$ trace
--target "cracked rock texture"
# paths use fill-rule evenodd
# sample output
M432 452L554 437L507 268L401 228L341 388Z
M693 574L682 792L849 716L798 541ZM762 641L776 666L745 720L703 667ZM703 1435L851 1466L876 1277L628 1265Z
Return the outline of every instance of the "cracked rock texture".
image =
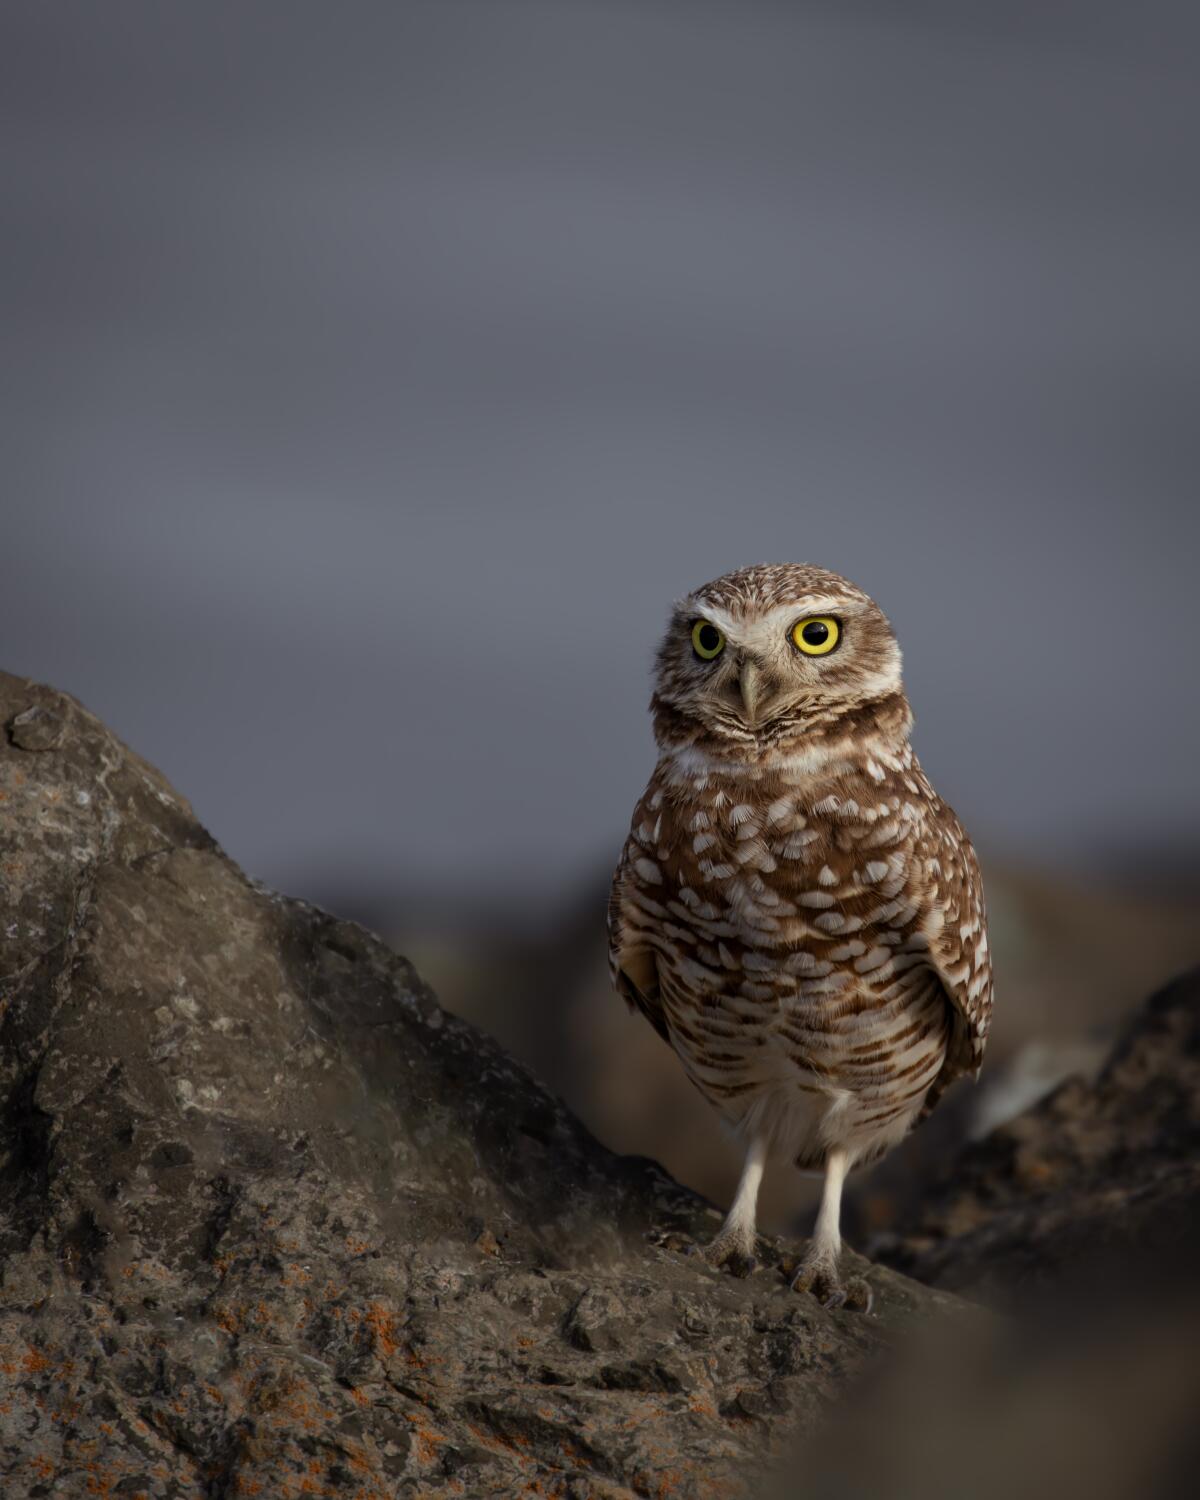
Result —
M662 1239L711 1235L715 1211L646 1160L614 1157L487 1037L442 1010L408 963L364 930L255 885L215 846L180 795L68 696L0 675L0 1175L0 1475L4 1496L291 1497L296 1496L716 1496L742 1493L792 1430L811 1428L868 1357L904 1325L954 1301L874 1267L875 1315L827 1311L785 1286L795 1247L767 1244L759 1272L741 1283L661 1246Z
M1048 1291L1081 1275L1093 1262L1117 1268L1125 1284L1175 1262L1200 1221L1200 969L1193 969L1162 989L1135 1016L1094 1084L1071 1079L1038 1104L969 1147L949 1169L940 1188L929 1195L914 1220L874 1249L893 1265L927 1282L989 1300L1011 1301L1014 1295Z

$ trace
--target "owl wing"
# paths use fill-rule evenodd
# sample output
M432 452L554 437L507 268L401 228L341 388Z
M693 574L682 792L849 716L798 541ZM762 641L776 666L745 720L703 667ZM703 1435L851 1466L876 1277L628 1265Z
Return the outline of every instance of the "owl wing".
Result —
M916 851L924 858L926 887L922 929L928 942L929 965L939 977L951 1012L952 1025L945 1063L928 1094L924 1114L931 1110L947 1087L962 1075L977 1076L982 1060L992 1013L992 978L982 878L975 851L952 810L940 802Z
M639 932L636 922L631 920L635 909L629 899L630 882L637 879L633 866L632 839L626 845L614 875L608 905L608 929L610 972L614 986L631 1008L639 1010L665 1041L670 1039L660 995L656 954L654 949Z

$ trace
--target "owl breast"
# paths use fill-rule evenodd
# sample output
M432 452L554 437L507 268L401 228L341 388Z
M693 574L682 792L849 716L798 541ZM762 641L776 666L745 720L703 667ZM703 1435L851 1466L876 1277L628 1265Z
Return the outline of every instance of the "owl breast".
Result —
M913 1125L946 1063L954 1021L940 977L929 961L931 903L927 898L941 871L938 805L908 747L894 761L840 769L836 778L734 777L661 764L638 809L623 863L621 908L625 948L652 954L663 1027L693 1082L738 1130L767 1136L802 1166L819 1166L831 1144L845 1145L859 1162L884 1152Z

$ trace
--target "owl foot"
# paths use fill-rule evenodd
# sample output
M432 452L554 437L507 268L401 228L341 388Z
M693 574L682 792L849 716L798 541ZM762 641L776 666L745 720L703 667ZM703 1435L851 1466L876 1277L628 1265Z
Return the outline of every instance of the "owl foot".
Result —
M700 1258L715 1269L727 1269L731 1275L740 1279L748 1277L757 1269L758 1263L753 1253L754 1240L722 1232L706 1246L692 1245L689 1250L689 1254Z
M731 1275L740 1278L748 1277L757 1269L758 1263L753 1254L753 1239L748 1240L743 1236L734 1236L721 1232L707 1245L700 1245L675 1231L660 1237L657 1242L662 1248L678 1252L700 1260L714 1269L727 1269Z
M862 1277L853 1277L843 1282L838 1274L835 1262L825 1257L809 1256L802 1262L792 1278L791 1289L798 1292L811 1292L825 1308L831 1310L842 1308L870 1313L873 1303L873 1294L868 1283Z

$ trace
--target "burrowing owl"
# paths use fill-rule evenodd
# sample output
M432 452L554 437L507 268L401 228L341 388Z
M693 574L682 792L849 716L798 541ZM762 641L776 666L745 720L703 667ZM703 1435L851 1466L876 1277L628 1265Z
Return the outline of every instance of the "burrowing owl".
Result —
M869 596L840 576L810 565L763 565L719 577L677 603L659 653L651 707L659 756L614 877L609 913L611 963L616 987L676 1050L691 1080L746 1142L745 1164L733 1206L706 1257L743 1274L754 1265L756 1196L768 1156L782 1154L804 1169L824 1169L824 1190L814 1238L792 1284L831 1305L870 1303L866 1285L838 1278L840 1197L847 1170L882 1155L928 1112L956 1077L978 1073L991 1014L991 981L984 902L976 856L953 811L933 792L908 742L913 717L902 687L900 651L887 618Z

